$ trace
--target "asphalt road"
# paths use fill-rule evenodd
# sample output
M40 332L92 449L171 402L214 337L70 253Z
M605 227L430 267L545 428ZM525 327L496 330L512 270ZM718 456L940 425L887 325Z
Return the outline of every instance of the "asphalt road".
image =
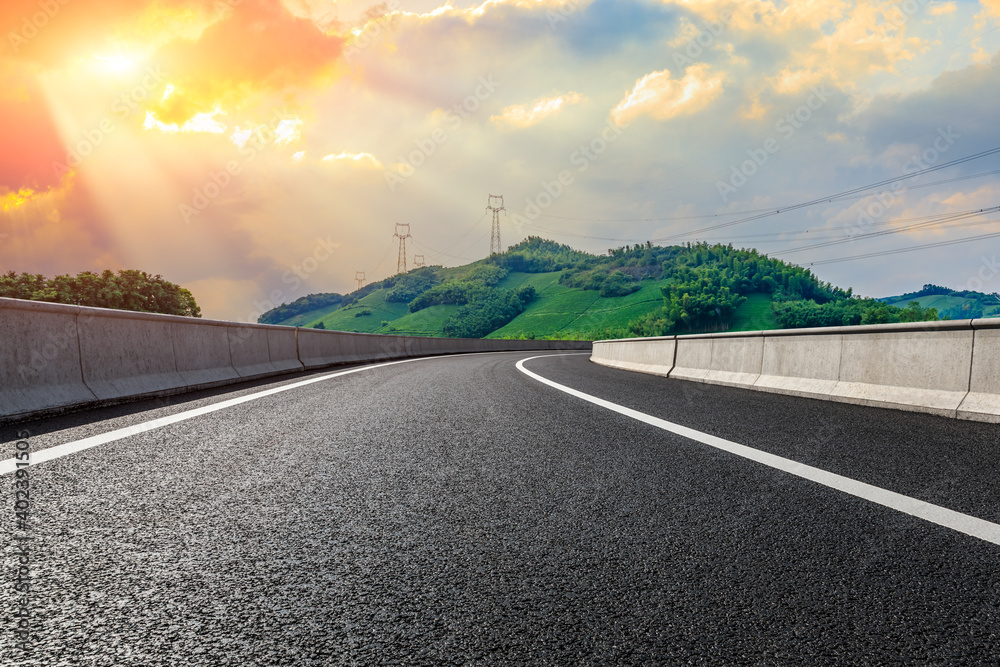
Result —
M30 466L30 594L15 593L16 544L7 539L0 592L4 611L0 664L77 665L578 664L995 664L1000 644L1000 547L676 435L561 393L517 371L514 363L539 353L502 353L428 359L371 369L303 386ZM526 368L557 382L666 420L1000 524L1000 430L997 426L695 384L604 368L577 354L529 360ZM2 459L12 458L18 431L25 431L31 452L304 379L313 375L1 427ZM9 539L15 533L13 474L4 475L0 523ZM11 611L26 603L32 652L16 647Z

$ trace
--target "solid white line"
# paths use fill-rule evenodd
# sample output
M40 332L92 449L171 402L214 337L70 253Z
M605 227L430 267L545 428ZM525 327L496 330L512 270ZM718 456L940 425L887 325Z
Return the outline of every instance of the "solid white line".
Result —
M661 429L731 453L736 455L846 493L1000 546L1000 525L910 497L755 449L658 418L576 390L552 381L526 369L523 364L534 359L550 357L561 355L541 355L517 361L516 368L530 377L546 385L586 401Z
M400 360L365 366L316 377L286 385L231 399L112 431L76 441L53 446L31 454L31 466L151 430L197 417L237 405L301 387L355 373L409 362L448 357L464 356L484 353L464 353L451 355L440 355ZM0 475L11 473L16 469L16 459L12 458L0 461Z

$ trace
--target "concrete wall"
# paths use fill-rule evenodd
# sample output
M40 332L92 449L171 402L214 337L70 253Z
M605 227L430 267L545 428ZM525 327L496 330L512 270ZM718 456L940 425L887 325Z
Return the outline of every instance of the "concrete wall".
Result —
M54 306L49 304L32 302L21 302L16 311L0 311L0 415L13 415L95 401L96 397L83 381L81 367L77 320L81 309L71 306Z
M595 342L592 360L597 363L613 367L665 376L669 375L673 367L676 348L675 336L666 337L633 339L622 341L611 341Z
M485 351L590 349L590 342L564 341L507 341L425 338L348 333L220 321L44 303L0 298L0 422L33 418L66 410L171 394L326 366L432 355Z
M668 350L659 342L667 339L633 339L595 342L591 359L597 363L630 370L661 374L662 368L671 367L669 378L748 387L756 390L867 405L925 412L939 415L1000 423L1000 319L940 322L681 336L676 337L676 350Z
M969 393L958 408L958 418L1000 423L1000 319L992 319L973 320L974 341Z

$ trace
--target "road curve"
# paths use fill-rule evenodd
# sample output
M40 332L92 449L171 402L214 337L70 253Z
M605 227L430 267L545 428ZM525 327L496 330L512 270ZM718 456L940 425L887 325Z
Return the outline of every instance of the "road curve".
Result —
M0 664L79 665L578 664L815 664L982 663L992 661L1000 641L1000 546L679 436L564 393L521 373L514 364L539 353L504 353L435 358L373 368L276 392L30 466L30 594L14 593L15 545L8 539L1 594L5 610L27 603L32 651L15 646L9 613L0 640ZM683 426L990 522L1000 523L999 444L997 426L675 381L597 366L580 354L527 360L524 368L562 385ZM4 427L2 459L11 458L20 436L36 457L45 449L309 379L312 375ZM3 476L3 531L15 535L13 474Z

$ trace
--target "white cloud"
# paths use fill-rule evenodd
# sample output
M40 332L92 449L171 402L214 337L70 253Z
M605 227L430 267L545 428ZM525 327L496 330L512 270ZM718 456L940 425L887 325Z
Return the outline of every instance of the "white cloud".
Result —
M707 65L697 65L689 68L682 79L673 79L669 70L655 71L639 79L631 91L618 104L612 111L612 119L619 124L626 124L641 115L648 115L659 120L668 120L683 114L688 114L705 109L722 91L722 77L711 74Z
M567 106L580 103L583 99L581 95L575 92L571 92L566 94L553 97L539 99L531 103L523 105L512 105L504 108L501 113L490 117L491 122L501 126L524 128L534 125L543 120L559 113Z

